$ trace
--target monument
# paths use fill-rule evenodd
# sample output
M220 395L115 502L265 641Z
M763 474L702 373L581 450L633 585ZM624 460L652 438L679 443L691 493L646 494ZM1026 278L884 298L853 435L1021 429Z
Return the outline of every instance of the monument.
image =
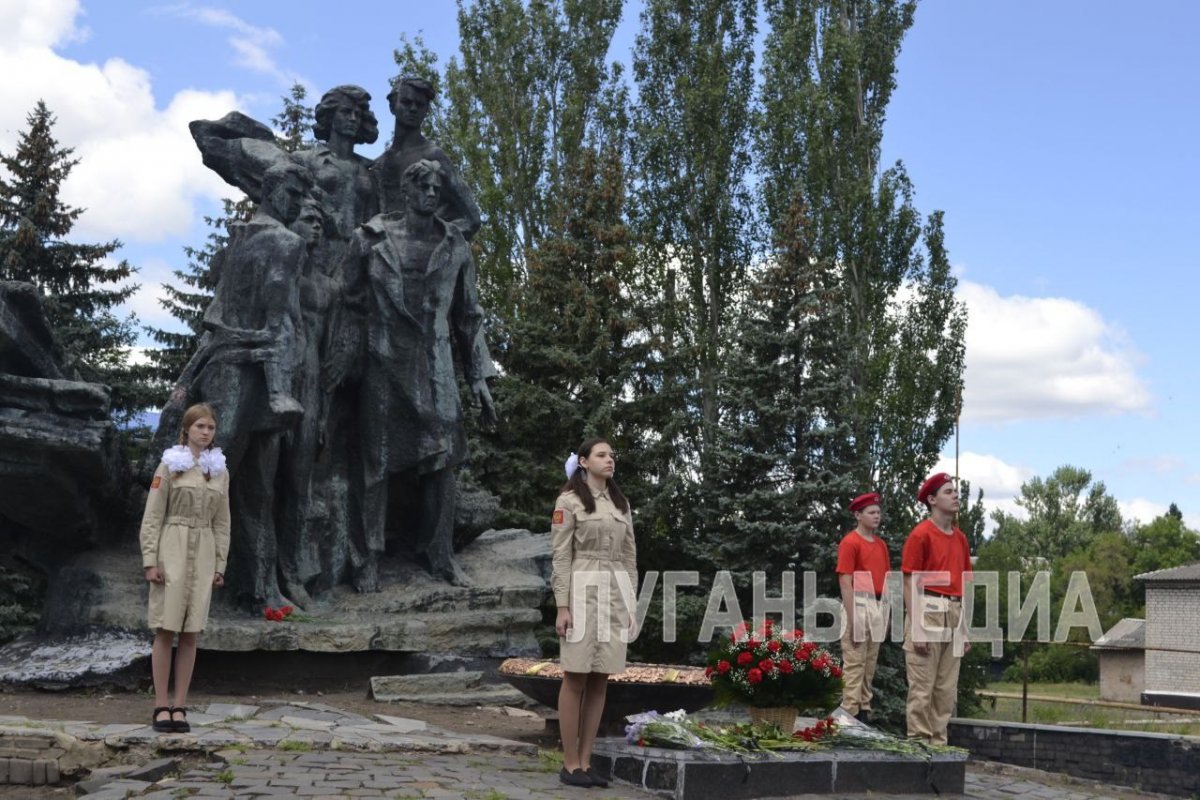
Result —
M315 110L317 146L289 153L277 145L268 127L235 111L218 121L195 121L190 127L205 164L258 203L254 219L234 226L229 243L213 261L219 279L199 351L182 374L162 415L156 443L173 441L182 409L195 402L210 402L219 414L218 442L231 458L233 533L229 586L244 606L292 604L308 608L344 580L363 593L381 589L379 562L389 539L441 581L462 587L471 581L455 559L456 471L468 455L456 363L487 427L497 421L487 381L495 372L486 343L469 239L480 227L480 215L468 188L444 152L420 132L434 94L426 80L407 77L398 80L387 97L396 122L390 145L374 163L354 153L354 145L376 141L379 129L364 88L344 84L325 93ZM292 230L304 207L320 211L321 227L309 235Z

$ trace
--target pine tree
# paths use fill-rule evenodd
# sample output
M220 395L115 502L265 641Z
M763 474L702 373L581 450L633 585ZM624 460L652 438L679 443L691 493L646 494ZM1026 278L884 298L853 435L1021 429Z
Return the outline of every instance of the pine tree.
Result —
M738 324L724 384L727 410L716 450L717 484L722 487L708 513L706 550L710 551L713 569L731 569L743 589L750 586L750 572L763 569L772 577L786 570L832 573L830 558L847 522L843 501L855 489L849 466L830 457L850 432L832 416L843 395L851 389L847 374L838 368L836 306L829 301L840 283L836 268L811 256L811 220L798 197L779 227L780 238L770 258L755 271Z
M136 316L118 317L113 310L132 296L139 286L127 282L137 270L124 260L112 265L108 258L122 246L118 239L93 245L66 241L83 210L65 205L60 198L60 189L79 159L72 159L73 148L62 147L52 134L56 119L42 100L27 117L28 128L20 134L15 152L0 158L9 178L0 178L0 279L27 281L39 287L46 316L66 356L68 365L82 380L106 384L112 388L112 412L115 419L125 421L147 405L153 397L146 368L129 364L129 349L136 341Z
M644 344L636 337L642 326L623 294L634 265L629 231L624 220L624 174L619 153L583 151L567 167L559 212L538 247L529 253L528 278L520 303L500 338L512 345L504 357L505 369L494 387L503 424L493 435L483 437L473 457L474 473L485 486L501 495L506 522L543 529L552 504L554 489L563 482L562 461L583 438L602 435L621 453L637 447L638 437L624 417L625 391Z

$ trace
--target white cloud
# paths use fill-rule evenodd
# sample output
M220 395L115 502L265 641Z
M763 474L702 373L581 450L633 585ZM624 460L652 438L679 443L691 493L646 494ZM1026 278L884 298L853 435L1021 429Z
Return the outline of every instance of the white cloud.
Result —
M240 105L233 92L180 91L163 110L156 105L149 73L121 59L85 64L60 56L51 48L76 34L77 2L4 2L5 33L0 51L0 74L22 78L0 82L0 150L11 154L19 133L27 127L26 116L41 98L58 119L53 133L62 146L75 148L75 156L81 160L62 187L63 202L86 209L72 233L81 240L157 241L188 232L195 217L194 202L204 197L213 202L233 191L204 166L186 127L190 119L219 117Z
M80 12L79 0L0 0L0 18L5 21L0 27L0 50L6 50L12 47L48 47L84 40L88 35L87 29L76 26L76 19Z
M1024 466L1010 464L993 455L970 452L960 453L958 473L962 479L970 482L972 498L963 497L963 503L972 502L981 488L984 493L984 504L989 516L997 509L1022 518L1026 514L1015 502L1022 484L1036 475L1032 469ZM943 454L932 472L956 473L953 454ZM989 522L989 531L994 524Z
M1152 395L1137 371L1140 357L1117 327L1103 318L1096 310L1068 298L1003 296L990 287L963 280L958 293L968 306L969 325L966 337L966 365L963 417L977 421L1009 421L1148 411Z
M234 64L272 77L285 86L291 85L298 79L279 67L270 51L284 44L284 38L272 28L253 25L224 9L184 3L161 10L214 27L233 31L227 40L235 55Z
M1157 517L1167 513L1168 506L1143 498L1138 497L1127 501L1118 500L1118 505L1122 518L1126 522L1148 523Z

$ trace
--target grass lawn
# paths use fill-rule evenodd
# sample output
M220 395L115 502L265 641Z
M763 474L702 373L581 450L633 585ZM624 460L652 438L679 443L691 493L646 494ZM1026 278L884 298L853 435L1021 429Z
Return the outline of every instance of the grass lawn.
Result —
M1157 712L1148 707L1143 709L1112 708L1069 702L1073 700L1099 700L1099 684L1069 683L1029 683L1028 693L1030 697L1062 698L1052 702L1029 699L1027 722L1035 723L1200 736L1200 712L1189 716ZM1021 699L983 697L983 718L998 721L1021 721ZM1001 682L988 685L985 690L1020 695L1022 688L1020 683Z

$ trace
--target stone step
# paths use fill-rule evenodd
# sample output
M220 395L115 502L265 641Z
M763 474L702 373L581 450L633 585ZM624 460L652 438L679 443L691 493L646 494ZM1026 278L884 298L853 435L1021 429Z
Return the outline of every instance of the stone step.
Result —
M413 676L384 676L371 678L371 696L378 702L412 702L430 705L455 706L526 706L530 701L524 694L511 687L493 684L460 685L456 689L454 681L423 681L411 679L435 679L464 673L447 673Z

